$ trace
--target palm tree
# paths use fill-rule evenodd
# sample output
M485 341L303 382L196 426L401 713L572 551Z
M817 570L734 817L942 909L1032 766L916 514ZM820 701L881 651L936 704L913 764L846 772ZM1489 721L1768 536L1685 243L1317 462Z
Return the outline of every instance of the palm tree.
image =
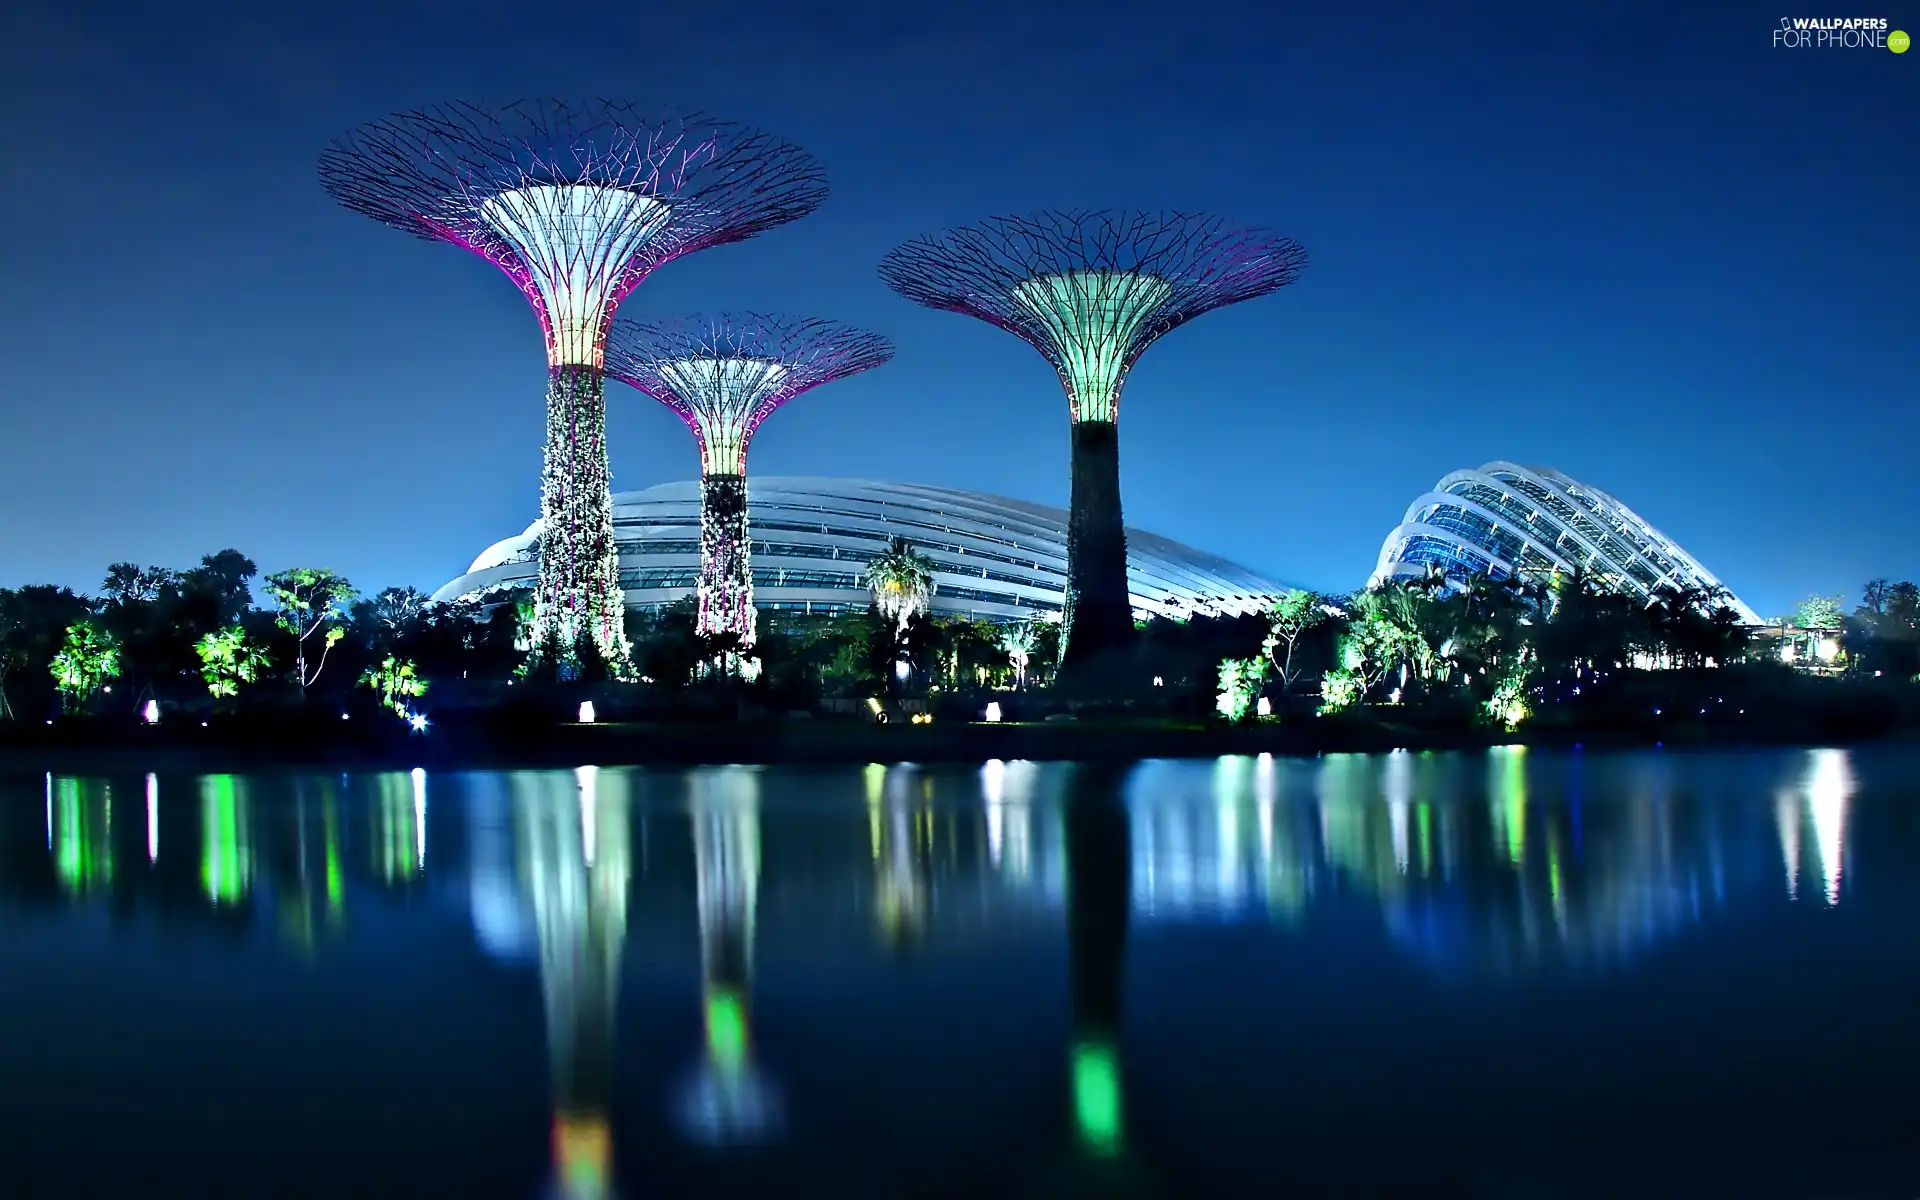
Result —
M1444 588L1444 576L1431 575L1423 579L1395 580L1356 596L1357 611L1379 626L1389 666L1397 664L1410 669L1423 682L1430 680L1439 664L1435 647L1441 639L1435 612L1436 595Z
M874 604L883 616L895 623L896 636L904 631L914 617L923 615L929 610L933 587L933 563L915 550L905 538L895 538L887 551L871 560L864 574L864 582L873 595Z
M1470 691L1478 684L1489 687L1502 670L1518 658L1526 641L1523 627L1538 610L1539 590L1511 575L1499 580L1487 574L1474 574L1462 588L1435 602L1433 607L1438 626L1440 673L1445 675L1455 668Z
M1014 667L1016 688L1024 688L1027 667L1038 642L1038 630L1030 621L1004 626L1000 632L1000 646L1006 652Z
M1727 602L1729 594L1723 587L1688 584L1664 584L1655 588L1646 614L1666 662L1680 666L1700 666L1728 662L1744 652L1747 634Z
M1422 685L1431 680L1440 661L1434 649L1436 630L1434 588L1424 579L1394 579L1354 595L1349 604L1349 620L1337 651L1339 666L1328 676L1343 675L1355 690L1353 699L1360 699L1397 669L1400 677L1394 697L1395 701L1415 676Z
M389 587L378 593L369 606L370 615L384 633L390 638L397 638L413 630L426 616L429 600L425 594L411 587Z

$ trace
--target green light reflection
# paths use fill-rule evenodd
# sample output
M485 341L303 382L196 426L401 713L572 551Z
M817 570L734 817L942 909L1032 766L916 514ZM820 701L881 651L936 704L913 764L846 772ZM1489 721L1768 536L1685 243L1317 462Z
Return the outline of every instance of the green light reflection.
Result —
M1105 1157L1119 1153L1122 1135L1121 1090L1116 1049L1106 1041L1090 1041L1077 1042L1072 1051L1072 1073L1076 1124L1082 1140L1092 1153Z
M740 996L729 988L715 988L708 995L705 1008L705 1022L709 1054L715 1064L728 1071L738 1070L745 1063L748 1040L748 1029L744 1005Z
M1418 840L1421 863L1421 874L1423 878L1431 873L1433 861L1432 812L1430 803L1425 801L1416 802L1416 815Z
M242 801L232 775L215 775L202 779L203 851L202 878L207 896L216 904L235 903L244 896L248 887L249 866L244 839L244 815Z
M1509 861L1516 864L1524 863L1526 843L1526 807L1528 798L1525 759L1526 747L1517 745L1494 748L1494 784L1496 793L1494 809L1502 827Z
M78 892L109 882L112 876L111 817L110 790L104 792L95 804L89 804L82 780L62 777L58 780L54 806L53 850L58 877L67 889Z
M343 907L344 893L344 883L336 804L330 794L324 802L323 817L325 844L325 884L330 911L337 915Z

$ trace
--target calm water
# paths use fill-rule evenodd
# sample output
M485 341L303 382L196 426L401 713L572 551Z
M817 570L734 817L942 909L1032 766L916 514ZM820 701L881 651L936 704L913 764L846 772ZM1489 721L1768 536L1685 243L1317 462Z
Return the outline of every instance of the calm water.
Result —
M369 1196L984 1195L1915 1196L1920 1175L1920 753L1898 749L1586 756L1509 751L1143 763L1129 770L1049 764L480 773L12 778L0 794L0 1195Z

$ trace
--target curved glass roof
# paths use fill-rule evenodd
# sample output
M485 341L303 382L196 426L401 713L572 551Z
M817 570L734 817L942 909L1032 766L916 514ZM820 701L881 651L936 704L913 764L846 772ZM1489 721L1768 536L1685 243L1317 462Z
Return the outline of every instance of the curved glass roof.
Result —
M1059 613L1065 584L1067 513L1057 508L955 489L874 481L796 477L749 477L749 521L755 601L763 609L831 613L866 609L869 600L860 578L868 562L901 536L934 563L933 612L1004 621ZM614 495L614 521L623 587L632 607L656 608L692 595L699 566L699 482L687 480ZM1129 588L1137 615L1189 615L1195 612L1247 613L1264 611L1288 587L1222 559L1146 532L1128 529ZM539 521L519 535L496 543L474 560L467 572L433 593L441 601L469 595L491 596L533 587L537 577Z
M1611 495L1551 469L1494 461L1475 469L1452 472L1409 506L1402 522L1385 539L1371 582L1423 574L1433 566L1452 576L1484 572L1498 579L1516 575L1537 579L1583 566L1596 581L1651 599L1656 588L1668 585L1724 589L1724 585L1698 561ZM1728 590L1727 601L1747 624L1763 624L1756 612Z

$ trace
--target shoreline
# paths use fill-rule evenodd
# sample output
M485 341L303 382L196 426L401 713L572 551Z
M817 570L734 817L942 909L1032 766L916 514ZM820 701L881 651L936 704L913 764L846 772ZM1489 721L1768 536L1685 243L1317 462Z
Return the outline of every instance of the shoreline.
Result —
M1288 757L1412 750L1475 750L1510 744L1546 749L1734 748L1913 742L1911 735L1846 734L1831 730L1714 728L1696 724L1654 729L1541 729L1522 734L1473 729L1424 729L1375 723L1315 722L1230 727L1118 721L880 726L865 722L781 720L733 724L614 723L517 728L454 727L422 735L318 736L306 729L202 730L137 729L129 737L73 739L52 735L0 747L0 773L223 773L256 770L492 770L619 766L842 764L877 762L975 763L993 760L1124 762L1160 758L1187 759L1267 753Z

